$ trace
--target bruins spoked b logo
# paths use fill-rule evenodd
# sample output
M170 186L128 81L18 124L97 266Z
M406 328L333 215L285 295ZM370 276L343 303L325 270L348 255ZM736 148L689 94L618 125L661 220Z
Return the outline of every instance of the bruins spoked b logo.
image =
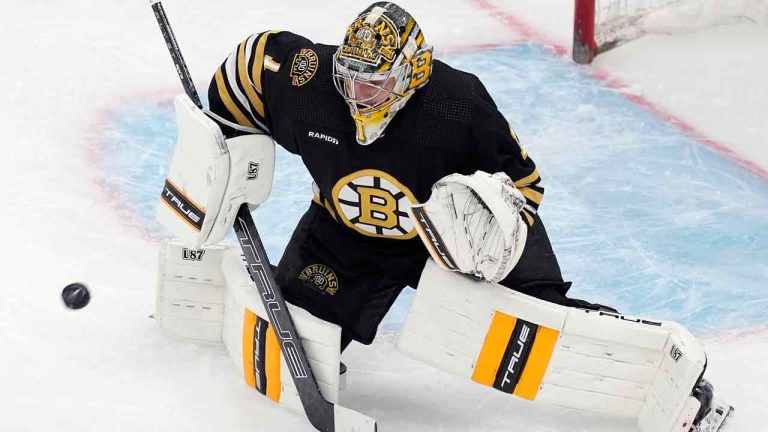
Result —
M365 169L351 174L340 179L333 188L332 195L337 212L342 222L346 225L360 233L368 236L398 239L411 239L417 235L414 225L407 213L409 207L417 202L411 191L392 176L379 170Z
M307 286L325 294L334 295L338 292L339 286L338 279L334 271L325 265L319 264L312 264L304 269L297 278Z
M292 79L292 85L297 86L302 86L311 80L314 76L318 68L319 63L317 54L311 49L305 48L298 52L294 57L290 72L290 75Z

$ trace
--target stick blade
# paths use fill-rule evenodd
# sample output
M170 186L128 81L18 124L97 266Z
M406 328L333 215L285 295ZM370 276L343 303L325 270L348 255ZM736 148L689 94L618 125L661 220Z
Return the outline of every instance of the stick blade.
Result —
M718 401L713 409L715 413L715 417L713 420L711 427L708 431L715 432L724 432L729 430L728 423L733 417L735 409L730 405L725 403Z
M377 422L372 418L358 412L338 405L334 405L334 414L335 432L377 432Z

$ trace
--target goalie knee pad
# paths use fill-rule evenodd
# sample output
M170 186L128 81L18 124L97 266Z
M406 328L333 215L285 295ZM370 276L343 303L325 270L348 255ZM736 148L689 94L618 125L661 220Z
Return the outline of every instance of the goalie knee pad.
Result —
M244 266L238 250L222 246L205 247L200 249L189 249L178 241L167 241L161 246L155 318L164 330L175 337L202 343L223 343L230 357L246 383L270 399L302 414L303 406L292 378L292 372L301 374L301 366L294 357L284 357L279 340L257 291ZM287 304L300 339L290 343L301 343L324 398L336 404L340 390L345 382L340 376L341 328L336 325L315 317L303 309Z
M166 332L179 338L206 343L221 343L222 324L224 312L225 279L221 269L222 252L226 249L220 246L209 247L201 249L191 249L176 241L165 241L161 247L158 266L158 280L155 317Z

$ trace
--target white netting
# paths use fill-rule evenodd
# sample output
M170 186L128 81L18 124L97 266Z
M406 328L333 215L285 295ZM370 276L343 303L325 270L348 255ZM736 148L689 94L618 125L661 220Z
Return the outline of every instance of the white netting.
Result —
M644 34L669 34L687 32L717 25L745 21L766 25L768 21L768 0L596 0L595 11L595 40L600 47L636 38Z

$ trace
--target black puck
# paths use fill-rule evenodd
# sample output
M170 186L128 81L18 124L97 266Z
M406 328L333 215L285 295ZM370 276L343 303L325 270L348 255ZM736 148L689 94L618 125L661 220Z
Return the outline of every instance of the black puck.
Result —
M90 294L87 287L81 283L73 283L66 286L62 291L62 300L67 307L71 309L80 309L86 306L90 300Z

